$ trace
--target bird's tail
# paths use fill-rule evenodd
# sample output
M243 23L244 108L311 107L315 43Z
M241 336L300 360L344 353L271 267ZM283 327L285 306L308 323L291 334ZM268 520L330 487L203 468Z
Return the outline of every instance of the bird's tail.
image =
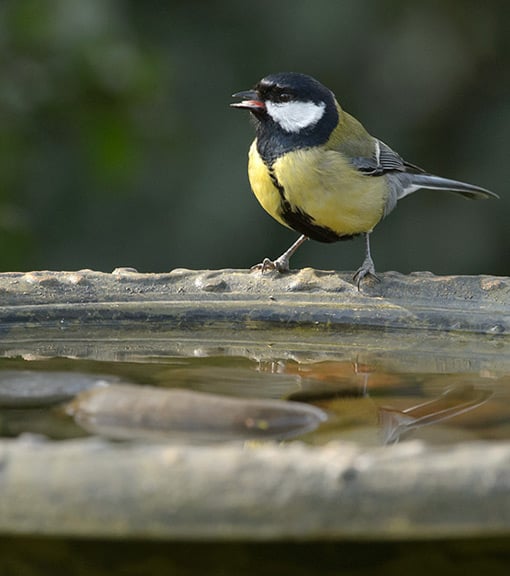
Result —
M474 185L429 174L415 174L405 173L409 178L409 184L405 186L398 198L400 199L422 188L452 191L461 194L466 197L472 199L477 199L500 198L497 194L486 189Z

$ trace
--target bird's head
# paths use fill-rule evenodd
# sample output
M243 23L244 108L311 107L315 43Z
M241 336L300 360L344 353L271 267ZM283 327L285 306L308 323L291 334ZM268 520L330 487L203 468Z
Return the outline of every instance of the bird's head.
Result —
M240 102L231 104L232 107L249 110L260 124L268 123L288 134L310 133L316 129L324 130L329 123L330 132L338 121L337 110L334 96L332 92L315 79L307 75L298 73L286 72L268 75L258 82L253 89L236 93L232 97L241 98Z

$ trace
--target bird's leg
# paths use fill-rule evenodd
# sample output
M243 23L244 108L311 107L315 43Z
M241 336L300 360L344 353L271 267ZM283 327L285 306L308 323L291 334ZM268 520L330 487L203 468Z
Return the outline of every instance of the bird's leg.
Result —
M297 250L309 237L302 235L279 257L273 261L268 258L266 258L260 263L252 267L251 270L261 270L262 273L268 270L276 270L281 273L289 271L289 262L291 257Z
M365 238L366 246L365 258L360 268L356 272L353 277L353 279L357 286L358 290L360 290L361 281L367 276L373 276L376 280L380 280L375 272L375 268L373 260L371 256L370 247L370 231L364 234Z

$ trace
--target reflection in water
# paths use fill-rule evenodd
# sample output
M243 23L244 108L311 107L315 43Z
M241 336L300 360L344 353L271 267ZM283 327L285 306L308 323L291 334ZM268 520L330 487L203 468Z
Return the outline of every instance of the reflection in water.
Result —
M401 441L413 437L433 443L457 442L461 440L502 439L510 437L510 379L508 375L449 374L393 371L382 363L371 365L342 359L306 363L282 359L259 362L243 357L149 358L147 362L106 362L60 358L28 361L17 358L0 360L0 435L14 437L27 432L56 439L78 437L86 433L121 438L146 438L162 435L167 439L203 442L259 437L267 439L298 437L308 443L321 444L340 439L371 445ZM283 410L278 417L239 415L257 402L261 405L274 399ZM130 408L115 415L114 431L106 420L113 416L105 410L105 404L91 411L92 399L112 399L114 393L117 407L131 402ZM57 407L59 403L91 387L97 388L94 392L78 395L81 405L74 403L73 418ZM175 401L165 414L157 400L169 394ZM119 388L120 383L132 383L126 388ZM307 419L314 412L313 426Z
M463 387L458 386L448 389L437 398L400 410L384 406L379 408L379 422L381 427L382 439L385 444L394 443L402 439L411 431L422 427L440 423L475 409L487 402L493 395L493 391L478 389L467 385Z
M510 409L508 389L508 376L476 376L472 374L431 374L390 372L368 365L342 361L338 362L327 361L307 365L292 363L279 365L280 371L289 374L298 374L301 380L300 390L291 394L290 399L313 403L328 411L331 419L314 437L315 442L322 443L335 438L348 439L367 444L393 443L407 439L411 436L425 438L419 431L428 426L442 424L434 437L428 435L426 439L433 442L453 442L463 439L507 437L510 430ZM498 389L498 402L490 402Z

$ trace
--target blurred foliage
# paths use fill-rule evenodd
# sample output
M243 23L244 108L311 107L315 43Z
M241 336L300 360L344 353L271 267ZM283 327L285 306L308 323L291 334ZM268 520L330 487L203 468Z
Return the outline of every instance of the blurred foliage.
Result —
M235 1L1 0L0 15L0 269L112 269L117 266L133 266L144 272L175 268L247 267L267 256L277 257L296 237L265 214L249 190L246 173L246 153L254 133L245 114L228 108L231 93L249 87L269 72L292 70L312 74L335 91L342 105L409 160L437 173L483 185L501 194L500 202L468 202L448 194L423 192L403 201L373 235L373 252L378 269L427 269L439 273L483 273L510 274L510 194L506 191L509 172L507 135L510 127L508 6L506 1L406 0L287 0L250 3ZM307 243L293 260L293 265L353 270L360 264L363 251L361 240L333 245Z

